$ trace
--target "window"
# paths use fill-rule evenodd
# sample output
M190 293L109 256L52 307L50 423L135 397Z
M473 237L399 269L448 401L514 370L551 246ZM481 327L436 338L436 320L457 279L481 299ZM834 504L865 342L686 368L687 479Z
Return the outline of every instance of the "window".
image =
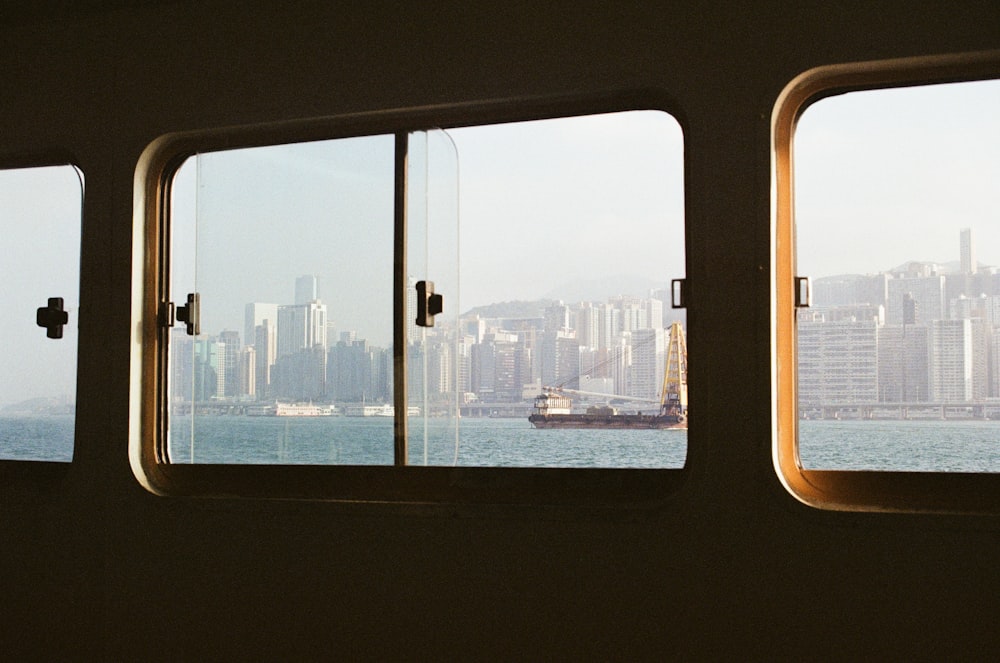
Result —
M318 468L418 465L470 468L681 468L686 454L686 354L682 309L671 309L671 280L683 275L682 132L673 117L660 111L632 111L472 127L466 118L447 131L358 131L323 140L275 139L236 149L215 149L210 137L181 137L158 152L145 194L164 201L165 217L148 218L144 239L162 257L157 326L146 331L158 350L145 354L161 406L144 424L139 463L166 473L240 472L239 466L271 467L276 477L293 465ZM529 422L541 394L572 404L572 414ZM423 301L433 306L439 295L444 309L425 326L415 324Z
M5 287L2 296L2 334L7 349L0 360L0 374L5 375L0 391L0 459L68 462L72 460L74 439L80 233L82 202L82 177L72 165L14 169L0 171L0 218L2 222L3 259L0 270Z
M779 383L786 375L780 367L794 351L794 387L789 376L779 387L778 466L786 478L806 477L812 487L801 493L820 503L856 507L945 508L968 487L943 498L931 490L944 472L965 476L1000 472L1000 456L995 451L1000 400L995 329L1000 329L999 268L996 182L1000 175L1000 81L976 79L938 82L956 61L943 60L885 66L878 74L848 67L814 71L790 86L776 114L779 312L779 334ZM923 496L908 493L924 482L929 488ZM845 488L860 482L867 487L852 494ZM817 488L835 493L818 499ZM975 61L964 77L975 76ZM790 260L793 232L795 257Z

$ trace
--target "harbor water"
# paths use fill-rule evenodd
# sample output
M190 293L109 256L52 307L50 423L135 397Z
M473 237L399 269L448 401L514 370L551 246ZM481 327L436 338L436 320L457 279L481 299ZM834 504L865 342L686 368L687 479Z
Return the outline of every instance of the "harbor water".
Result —
M688 434L683 430L615 430L533 429L525 419L464 418L460 421L457 445L452 420L410 417L409 464L517 467L678 468L685 466ZM393 463L393 419L384 417L289 417L197 416L193 424L190 417L176 416L171 419L170 448L172 462L181 463L272 464L316 464L373 465ZM807 469L973 472L1000 472L1000 422L975 420L869 421L800 421L800 458ZM0 417L0 459L71 461L74 419L71 415L35 417Z

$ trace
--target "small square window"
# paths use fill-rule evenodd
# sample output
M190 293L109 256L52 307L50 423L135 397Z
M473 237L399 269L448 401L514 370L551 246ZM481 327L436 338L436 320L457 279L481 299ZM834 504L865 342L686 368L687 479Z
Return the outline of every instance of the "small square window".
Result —
M0 325L6 349L0 362L0 375L4 376L0 390L0 459L71 462L74 444L81 213L83 192L81 173L69 165L0 170L0 217L3 221L0 279L3 283Z

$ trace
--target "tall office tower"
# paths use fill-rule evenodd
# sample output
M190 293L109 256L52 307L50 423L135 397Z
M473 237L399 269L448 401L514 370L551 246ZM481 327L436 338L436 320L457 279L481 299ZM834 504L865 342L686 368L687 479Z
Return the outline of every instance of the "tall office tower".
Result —
M634 330L631 334L632 356L628 395L653 401L658 400L661 392L665 370L666 337L662 328L647 328ZM657 409L651 403L650 408Z
M238 395L251 397L255 396L256 382L256 359L255 348L252 346L244 346L241 351L239 357L239 372Z
M264 320L269 320L271 325L277 325L277 304L256 302L246 304L245 311L245 325L243 338L247 345L255 345L255 331L256 327L262 324Z
M297 305L303 305L319 299L319 284L317 275L305 275L297 278L295 284L295 298L294 303Z
M254 341L254 346L256 361L255 384L255 393L258 400L271 398L271 373L277 357L277 336L276 327L269 319L265 319L255 328Z
M225 330L219 333L219 341L224 344L223 362L225 375L223 389L220 395L227 397L234 397L240 395L240 383L239 360L241 347L239 331L231 330Z
M279 306L277 313L278 353L279 357L290 355L305 349L312 349L316 344L326 349L327 315L327 307L318 300L306 304Z
M969 227L960 231L960 252L961 272L964 274L971 274L977 271L976 257L973 244L972 231Z

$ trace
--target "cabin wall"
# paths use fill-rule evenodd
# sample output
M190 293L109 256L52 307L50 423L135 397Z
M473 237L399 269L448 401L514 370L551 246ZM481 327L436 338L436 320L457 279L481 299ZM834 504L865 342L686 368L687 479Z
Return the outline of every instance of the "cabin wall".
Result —
M85 172L76 456L69 466L0 463L0 650L37 657L173 660L213 658L504 658L777 658L974 657L1000 645L993 615L1000 586L1000 519L988 516L819 512L797 502L782 488L771 463L770 250L770 118L778 93L797 73L822 64L1000 48L1000 14L990 2L929 3L903 2L744 6L702 3L662 8L659 3L414 3L409 5L288 2L257 10L219 2L111 3L111 9L45 17L33 12L3 25L0 58L0 166L71 160ZM689 457L683 485L663 503L615 509L543 505L408 505L156 497L139 486L128 463L133 176L141 151L166 132L473 101L590 94L629 89L665 90L685 131L689 305L690 399L699 416L689 433Z

